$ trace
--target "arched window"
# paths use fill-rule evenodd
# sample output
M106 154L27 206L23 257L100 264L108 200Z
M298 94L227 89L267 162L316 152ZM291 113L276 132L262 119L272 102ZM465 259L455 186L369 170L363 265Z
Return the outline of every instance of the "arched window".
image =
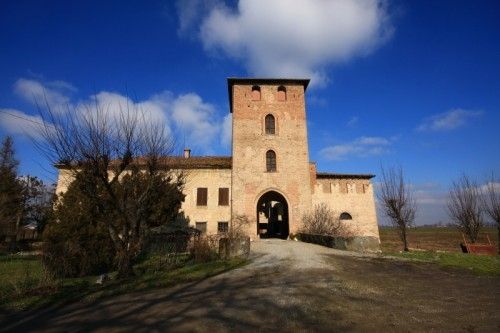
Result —
M283 86L279 86L278 88L278 92L277 97L278 101L285 101L286 99L286 88Z
M340 220L352 220L352 216L348 213L346 212L344 212L340 214Z
M273 115L269 114L265 116L265 133L268 134L275 134L275 119Z
M266 168L267 172L275 172L276 170L276 153L272 150L270 150L266 152Z
M253 86L252 89L252 100L257 101L259 101L261 98L261 91L259 86Z

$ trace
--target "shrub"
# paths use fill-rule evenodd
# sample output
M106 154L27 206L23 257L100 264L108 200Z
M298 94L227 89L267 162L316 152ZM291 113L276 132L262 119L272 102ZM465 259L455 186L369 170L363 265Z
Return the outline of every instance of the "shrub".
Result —
M332 210L324 203L314 206L313 211L306 214L302 217L302 221L301 232L312 235L318 235L337 236L346 237L351 236L353 232L352 227L351 228L345 225L340 219L338 214Z
M190 255L195 262L200 263L207 262L219 259L218 246L219 237L216 235L211 236L203 235L201 236L194 236L193 240L189 249Z
M69 187L67 192L62 195L55 208L54 212L43 233L42 262L51 273L58 277L74 277L104 273L112 269L116 252L108 231L102 223L97 223L96 220L100 215L93 204L84 196L80 192L78 188L78 177Z

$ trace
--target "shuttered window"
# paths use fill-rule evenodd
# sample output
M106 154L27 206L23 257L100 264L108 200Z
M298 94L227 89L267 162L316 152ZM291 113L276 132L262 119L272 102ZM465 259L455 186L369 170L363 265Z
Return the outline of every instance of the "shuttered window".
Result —
M207 200L208 196L207 191L208 193L207 188L197 188L197 206L207 206Z
M197 230L199 230L202 234L206 234L207 230L207 222L196 222L195 225Z
M219 206L228 206L229 204L229 188L219 188Z

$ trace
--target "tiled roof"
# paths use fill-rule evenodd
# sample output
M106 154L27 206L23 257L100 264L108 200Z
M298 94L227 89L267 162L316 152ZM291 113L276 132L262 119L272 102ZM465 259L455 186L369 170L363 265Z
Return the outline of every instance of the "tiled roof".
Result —
M362 179L370 179L376 176L372 174L347 174L335 173L317 172L316 177L319 179L333 178L342 179L351 179L355 178Z
M192 156L188 158L180 157L168 157L161 161L166 165L171 168L190 169L232 169L232 157L226 156Z
M166 157L162 157L160 161L163 166L174 169L231 169L232 165L232 158L227 156L192 156L188 158L175 156L170 156ZM62 164L56 164L55 167L59 169L64 169L67 167ZM138 158L136 161L140 164L144 164L144 158Z

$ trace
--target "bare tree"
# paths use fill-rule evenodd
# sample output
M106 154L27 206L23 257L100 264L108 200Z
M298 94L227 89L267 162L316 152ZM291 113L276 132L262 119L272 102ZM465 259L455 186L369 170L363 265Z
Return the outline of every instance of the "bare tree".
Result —
M172 155L174 146L173 141L167 134L165 124L148 119L147 111L139 109L133 105L100 105L97 100L93 103L65 110L52 110L48 102L39 109L43 120L41 131L42 140L37 142L37 146L61 169L69 170L74 179L79 176L85 179L81 189L83 194L93 202L101 217L97 222L105 225L116 248L118 275L124 277L133 274L132 264L141 250L144 237L150 227L164 222L176 214L184 197L182 190L184 178L182 173L176 173L168 167L168 156Z
M482 194L480 189L475 181L471 180L468 176L464 174L456 181L454 181L450 190L447 207L449 216L452 220L453 224L470 239L471 243L475 243L477 239L480 230L483 225L483 220L481 208L481 200Z
M408 184L406 184L402 167L386 169L382 168L382 181L380 191L378 197L384 213L388 216L391 222L397 229L404 246L404 251L409 251L407 233L408 229L414 222L416 210L416 202Z
M315 206L313 210L302 217L302 232L313 235L341 236L346 237L352 234L352 230L340 220L340 215L328 207L324 202Z
M486 190L484 194L484 201L483 203L485 211L489 216L495 222L497 226L498 236L498 252L500 255L500 180L496 179L494 175L492 175L486 186Z

